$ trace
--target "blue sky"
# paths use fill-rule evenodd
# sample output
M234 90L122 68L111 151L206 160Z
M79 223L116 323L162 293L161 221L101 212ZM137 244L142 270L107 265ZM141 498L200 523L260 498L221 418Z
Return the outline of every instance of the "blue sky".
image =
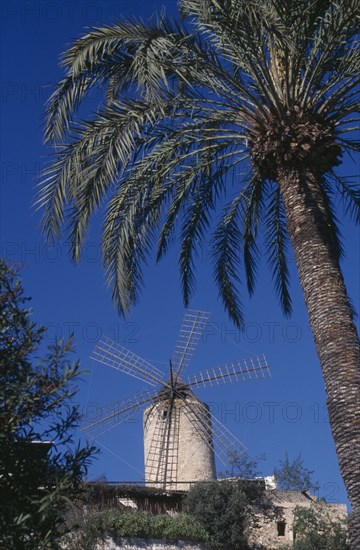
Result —
M145 271L145 286L139 303L126 320L119 318L112 304L110 291L106 289L95 229L89 236L83 260L78 267L70 263L65 245L47 246L39 231L39 216L31 207L36 179L49 153L42 140L42 112L51 85L63 76L57 62L61 52L88 27L101 25L121 16L147 18L165 5L168 15L177 15L176 0L101 1L73 0L68 2L52 1L4 1L1 5L2 61L1 109L2 113L1 142L1 256L24 264L23 278L26 294L31 295L35 321L48 326L47 339L75 333L76 353L81 359L82 366L89 371L80 387L79 400L84 412L90 404L100 405L124 397L142 388L144 384L88 359L96 341L103 334L115 339L139 355L166 369L174 347L183 312L175 248L158 266L151 262ZM198 264L198 289L190 308L212 312L212 321L193 359L191 372L264 352L272 369L272 380L224 386L198 392L222 422L246 445L251 455L267 454L262 473L269 474L287 450L291 459L301 451L306 465L315 470L315 477L320 483L320 494L331 501L346 502L346 493L338 469L336 456L327 418L323 382L308 323L304 304L293 261L291 265L294 313L291 319L284 319L274 294L272 282L264 260L260 259L259 273L255 297L250 299L243 288L243 297L246 325L244 333L238 332L228 320L219 301L212 277L209 245L204 242ZM105 475L110 480L137 480L143 477L142 422L140 417L107 433L99 442L102 452L91 468L89 478ZM342 230L345 246L344 273L350 296L359 312L359 230L344 220ZM348 174L358 172L356 165L347 159L342 170ZM97 100L95 96L91 99L95 110Z

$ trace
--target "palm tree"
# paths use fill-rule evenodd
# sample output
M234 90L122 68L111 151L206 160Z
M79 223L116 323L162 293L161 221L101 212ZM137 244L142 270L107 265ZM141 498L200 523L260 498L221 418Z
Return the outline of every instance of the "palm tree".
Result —
M95 29L76 41L61 58L66 75L54 90L47 107L46 139L56 146L41 187L38 203L43 210L43 229L48 238L58 238L64 229L69 232L72 258L78 262L91 217L105 206L102 242L104 263L115 303L123 314L137 301L142 281L142 265L155 242L159 260L174 240L177 229L180 234L180 269L184 302L188 303L195 286L194 265L196 252L202 237L212 230L214 276L228 314L239 327L244 322L237 284L243 265L249 292L253 293L256 275L257 237L261 225L265 230L268 256L276 290L285 314L291 314L291 300L288 287L287 249L291 241L325 383L330 420L342 474L352 506L351 548L360 548L360 346L340 266L342 251L334 206L338 196L354 220L360 223L360 189L335 171L343 154L360 150L353 133L357 120L360 56L354 36L358 28L360 4L355 0L180 0L183 24L162 17L150 22L127 21ZM98 112L81 119L78 109L94 86L104 92ZM211 225L219 203L223 210L219 221Z

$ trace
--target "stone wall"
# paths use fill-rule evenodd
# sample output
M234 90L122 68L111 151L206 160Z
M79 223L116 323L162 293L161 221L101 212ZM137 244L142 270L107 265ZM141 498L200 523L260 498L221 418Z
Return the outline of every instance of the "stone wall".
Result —
M165 541L154 539L147 539L149 540L135 538L131 539L123 538L114 538L107 537L104 542L98 545L97 550L171 550L175 550L179 549L186 550L211 550L211 547L205 544L196 544L183 541L178 541L173 543L169 543Z
M248 533L249 542L255 548L264 548L267 550L276 550L282 546L293 542L294 538L293 530L294 512L296 507L308 509L317 506L323 506L327 513L334 519L342 520L347 518L348 512L345 504L337 504L319 503L316 497L305 491L275 491L268 491L267 495L272 504L272 510L266 515L258 514L254 524Z

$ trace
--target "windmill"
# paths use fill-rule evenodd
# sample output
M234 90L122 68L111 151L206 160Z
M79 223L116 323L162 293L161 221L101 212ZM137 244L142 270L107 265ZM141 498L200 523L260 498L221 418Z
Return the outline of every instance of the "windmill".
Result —
M241 442L214 416L210 414L209 407L193 393L193 389L223 384L270 377L270 371L264 356L240 360L214 368L206 369L195 375L185 376L195 349L209 320L210 314L200 311L186 310L173 356L169 363L169 372L167 378L164 372L119 344L105 337L101 338L91 356L92 359L145 382L148 386L134 395L108 404L102 408L100 417L83 428L89 438L94 439L143 411L145 470L145 481L151 485L168 489L186 489L191 482L216 479L215 454L225 465L230 452L246 449Z

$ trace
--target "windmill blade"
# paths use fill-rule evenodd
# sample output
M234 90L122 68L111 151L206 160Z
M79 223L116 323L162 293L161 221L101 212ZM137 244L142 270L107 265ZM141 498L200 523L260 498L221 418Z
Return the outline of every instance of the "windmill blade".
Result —
M187 384L192 387L205 387L249 380L255 380L271 377L270 369L264 355L232 362L215 368L207 369L196 374L188 377Z
M143 381L152 386L156 386L158 383L163 384L164 373L149 363L126 348L108 338L103 336L95 348L90 357L90 358Z
M104 408L108 410L100 419L82 428L87 438L92 440L96 439L108 431L129 420L147 408L156 397L156 392L153 395L134 404L130 404L130 397L129 400L129 404L122 408L120 407L123 405L116 405L120 402L115 402Z
M236 452L244 453L248 452L246 446L224 425L212 414L212 433L214 441L214 450L215 454L226 467L228 464L228 460L230 455Z
M152 402L157 398L157 391L152 390L145 388L145 389L133 395L123 399L109 403L101 408L101 414L99 418L81 428L83 429L88 439L94 439L111 429L128 420L145 409Z
M203 411L204 404L193 395L198 404L198 412L194 406L189 404L185 398L179 394L179 396L182 400L184 405L184 413L190 422L196 429L208 446L212 449L219 460L225 465L227 464L230 453L239 452L243 453L247 450L240 440L215 417L209 411L209 415L206 419L200 412L200 406Z
M176 377L183 374L188 367L199 340L210 317L210 313L192 310L186 310L179 333L177 342L173 356L172 363Z
M145 458L145 479L151 483L158 483L163 481L164 473L163 474L164 466L164 452L166 437L166 423L161 418L161 412L160 409L157 413L156 419L154 420L155 424L148 452Z
M179 412L174 405L174 400L170 399L167 403L165 401L159 404L156 412L155 423L150 444L145 461L145 477L149 482L163 487L168 489L176 487L178 464L179 438Z

